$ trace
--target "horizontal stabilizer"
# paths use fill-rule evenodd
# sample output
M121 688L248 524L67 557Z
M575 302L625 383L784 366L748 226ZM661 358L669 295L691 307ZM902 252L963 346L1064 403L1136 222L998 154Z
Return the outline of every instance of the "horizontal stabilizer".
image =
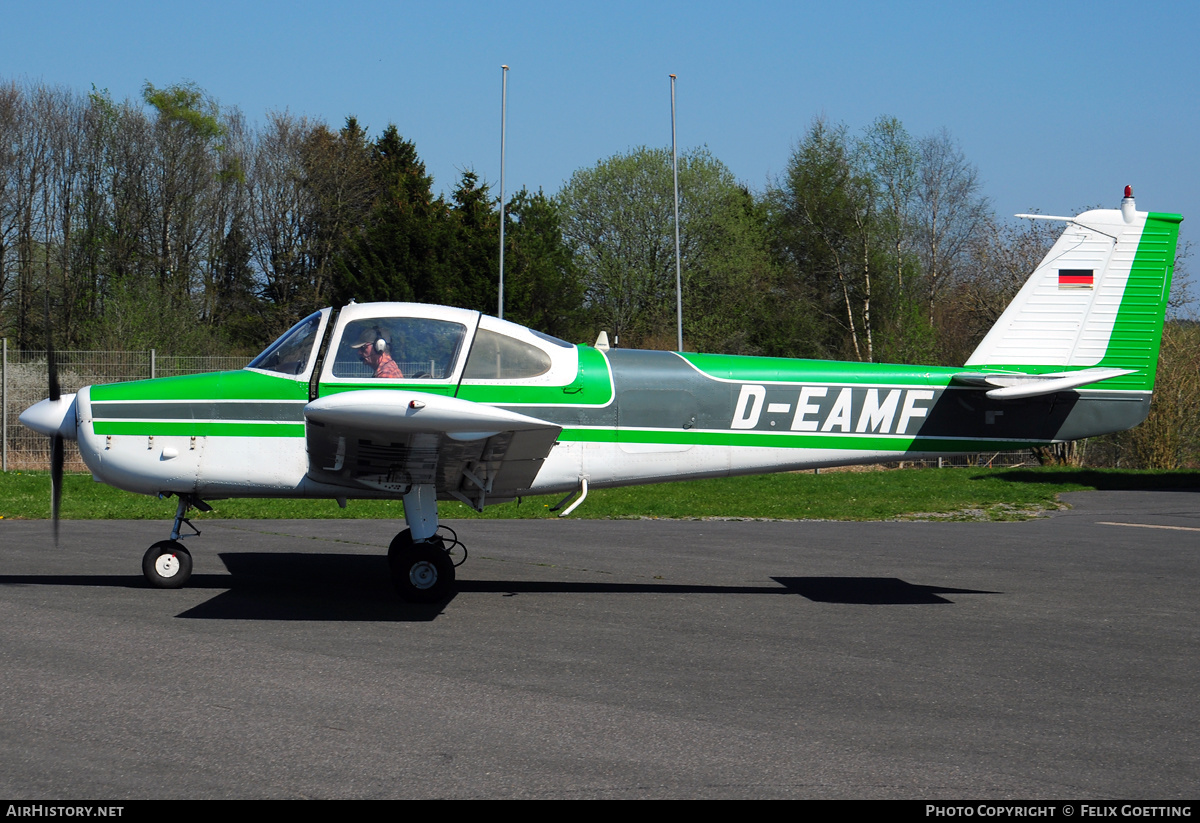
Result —
M1042 374L964 373L954 375L955 382L984 387L993 386L986 394L993 399L1016 399L1046 395L1073 389L1108 379L1134 373L1135 370L1097 367L1077 371Z

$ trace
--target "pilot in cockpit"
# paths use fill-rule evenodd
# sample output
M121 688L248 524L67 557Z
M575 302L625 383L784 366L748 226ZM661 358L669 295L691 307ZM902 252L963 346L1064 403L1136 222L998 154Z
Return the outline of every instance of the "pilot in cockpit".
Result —
M361 361L373 369L375 378L403 378L401 370L391 355L390 348L378 327L369 327L363 330L351 347L355 349Z

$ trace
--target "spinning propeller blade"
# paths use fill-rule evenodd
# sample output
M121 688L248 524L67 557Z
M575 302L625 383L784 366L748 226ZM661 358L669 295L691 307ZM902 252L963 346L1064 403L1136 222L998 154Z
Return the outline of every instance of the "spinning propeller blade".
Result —
M58 546L59 528L59 516L63 478L64 456L63 436L56 432L51 438L51 516L53 525L54 543ZM50 317L50 299L47 291L45 295L45 320L49 391L49 400L58 401L61 397L61 390L53 347Z

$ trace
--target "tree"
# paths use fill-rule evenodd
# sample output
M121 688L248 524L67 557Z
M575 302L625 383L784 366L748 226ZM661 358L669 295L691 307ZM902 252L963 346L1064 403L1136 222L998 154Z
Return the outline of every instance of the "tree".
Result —
M819 336L815 340L795 342L817 357L837 355L844 340L855 359L873 359L873 334L871 314L874 233L876 224L875 184L853 161L854 149L844 126L832 124L818 117L793 153L783 180L770 194L773 233L778 254L796 297L809 300L820 316L809 328ZM790 308L801 313L806 307L797 299Z
M332 132L323 124L275 112L257 141L251 173L249 221L250 246L261 277L261 294L271 333L278 334L307 313L328 304L332 296L341 297L339 277L345 253L359 235L377 195L376 172L372 159L373 150L353 117L340 132Z
M348 117L344 128L335 133L320 123L306 135L301 151L301 160L304 171L304 186L310 210L306 222L313 294L322 300L332 292L334 272L338 255L363 223L372 205L375 192L371 147L365 133L354 117Z
M573 258L563 238L559 207L540 190L535 195L522 188L510 201L506 210L505 318L566 340L588 343L597 332L584 305L584 288Z
M961 271L971 241L990 214L988 199L981 195L978 169L966 159L959 145L943 130L937 134L922 139L919 144L920 160L916 192L918 248L929 317L934 322L936 305Z
M155 110L154 139L155 163L151 189L156 235L155 253L160 289L182 304L189 299L203 261L200 253L213 239L212 211L216 205L216 186L221 168L219 156L224 147L222 140L226 133L217 103L194 84L176 84L160 90L147 81L143 90L143 100Z
M0 308L6 308L16 300L20 271L17 239L18 235L19 215L16 202L19 179L17 173L21 135L24 125L22 116L23 102L20 90L14 82L0 86ZM9 337L12 326L20 326L19 322L14 323L8 311L0 314L0 332Z
M499 216L486 183L482 183L473 171L463 171L459 184L452 194L453 207L448 215L449 225L444 248L444 268L436 289L423 298L427 301L468 308L495 314L498 306L499 236Z
M874 198L875 238L879 263L873 322L875 359L899 362L926 362L933 357L933 329L923 309L919 293L921 268L916 254L915 229L918 220L915 211L919 163L918 146L896 117L880 117L870 125L853 144L853 159L859 173L872 181L871 192Z
M314 126L304 119L284 113L271 113L263 130L258 136L252 160L249 191L248 230L254 263L260 279L259 291L264 303L264 325L268 336L281 333L318 302L318 295L313 291L308 256L308 232L313 207L304 184L304 145Z
M432 196L432 181L419 157L414 143L402 138L394 125L389 125L373 145L371 151L371 200L369 209L360 224L344 243L337 257L334 275L334 295L339 302L381 300L427 300L440 294L443 275L441 249L445 235L447 206L442 198Z
M578 169L556 199L562 215L563 233L581 272L586 306L621 345L675 345L675 275L673 182L670 150L641 148L624 155L616 155L589 169ZM679 159L680 213L680 247L685 311L684 334L689 347L736 351L746 347L746 309L754 294L753 279L771 268L763 235L747 225L753 211L746 208L746 191L738 186L729 170L704 147L686 152Z
M1194 464L1200 453L1200 326L1192 322L1173 321L1164 326L1155 388L1149 415L1144 423L1121 436L1136 465L1149 469L1175 469Z

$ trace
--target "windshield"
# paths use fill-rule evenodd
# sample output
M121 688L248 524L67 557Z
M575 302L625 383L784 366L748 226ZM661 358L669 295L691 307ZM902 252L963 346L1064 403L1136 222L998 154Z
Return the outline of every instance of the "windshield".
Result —
M249 363L246 368L260 369L290 375L299 375L305 372L314 346L321 323L321 311L312 314L294 326Z

